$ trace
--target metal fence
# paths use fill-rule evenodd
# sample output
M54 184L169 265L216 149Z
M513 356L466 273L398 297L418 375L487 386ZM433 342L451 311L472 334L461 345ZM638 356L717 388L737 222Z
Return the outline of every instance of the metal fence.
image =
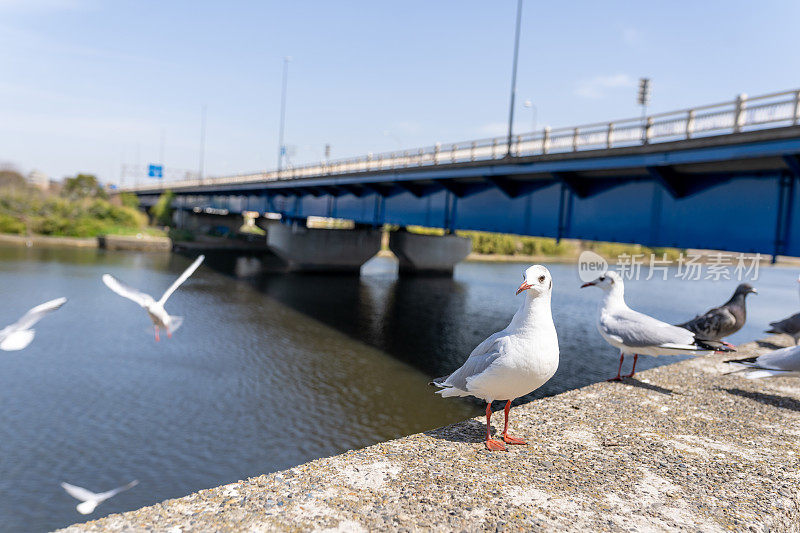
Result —
M472 161L488 161L512 157L519 157L636 145L681 140L800 124L800 89L752 97L740 95L733 101L650 115L644 118L636 118L553 129L546 127L541 130L514 136L509 144L507 136L430 146L416 149L381 153L311 164L273 171L203 179L190 179L126 188L126 190L147 190L206 185L215 185L293 179L374 171L424 167Z

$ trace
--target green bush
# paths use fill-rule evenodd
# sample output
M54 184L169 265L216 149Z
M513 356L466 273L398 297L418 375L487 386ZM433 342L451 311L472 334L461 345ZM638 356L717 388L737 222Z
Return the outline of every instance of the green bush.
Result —
M174 197L174 193L169 190L162 193L155 205L150 208L150 214L153 218L154 223L163 226L172 226L172 215L173 211L172 204Z
M26 228L23 221L11 215L0 213L0 233L15 234L24 234Z
M138 209L140 206L139 198L136 194L128 192L123 192L119 194L119 198L122 206L135 209Z

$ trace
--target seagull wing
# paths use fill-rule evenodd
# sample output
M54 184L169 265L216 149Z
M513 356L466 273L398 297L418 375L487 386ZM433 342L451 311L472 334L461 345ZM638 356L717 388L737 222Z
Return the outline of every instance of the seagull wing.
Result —
M31 309L16 322L9 327L13 330L18 331L29 329L45 316L51 312L60 308L68 299L62 297L57 299L52 300L39 305Z
M606 334L619 338L625 346L634 347L648 347L666 345L690 346L694 344L695 338L693 333L681 327L674 326L628 308L624 308L601 317L600 325Z
M96 495L99 501L103 501L108 499L112 497L137 485L139 480L135 480L125 485Z
M434 384L443 387L452 387L469 393L468 380L482 373L493 364L496 360L502 356L503 352L501 339L504 339L501 335L504 332L498 332L487 339L476 348L461 367L445 378L434 381Z
M63 481L61 485L64 490L71 496L81 501L96 501L100 495L92 492L84 488L72 485Z
M109 274L104 274L102 277L102 281L114 292L121 296L131 300L143 307L146 307L155 302L151 296L129 286L125 284Z
M158 303L163 306L167 300L176 289L191 276L191 275L200 265L204 259L204 255L200 255L173 283L165 292L161 297Z

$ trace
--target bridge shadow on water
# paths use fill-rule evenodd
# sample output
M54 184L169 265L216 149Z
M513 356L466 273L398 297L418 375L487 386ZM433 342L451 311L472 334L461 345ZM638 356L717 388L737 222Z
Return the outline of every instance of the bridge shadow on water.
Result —
M260 274L242 278L260 292L286 306L393 357L421 371L431 378L448 374L460 366L474 347L489 335L507 325L520 301L508 297L508 275L516 280L523 268L519 265L464 265L456 277L397 277L395 263L388 259L378 259L362 276L303 273ZM554 305L554 316L559 331L561 354L559 370L551 380L534 393L517 400L516 404L574 389L611 376L619 356L605 346L594 331L593 318L575 321L575 316L586 316L584 295L570 293L567 300ZM236 276L236 259L212 256L206 260L209 266L222 273ZM652 357L639 364L641 370L658 365ZM637 381L626 380L626 386L648 386ZM502 409L502 402L495 402L494 410ZM655 391L667 394L672 392L664 389Z

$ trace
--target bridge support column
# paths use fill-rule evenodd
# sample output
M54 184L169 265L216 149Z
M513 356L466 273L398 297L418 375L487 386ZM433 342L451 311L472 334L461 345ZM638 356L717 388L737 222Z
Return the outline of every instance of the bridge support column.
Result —
M399 260L399 270L401 275L417 274L426 275L452 275L455 264L466 258L471 251L471 239L454 235L439 236L415 234L401 230L390 233L389 242L389 247Z
M183 217L183 227L188 230L206 233L223 228L231 234L236 234L245 222L242 215L233 213L227 214L214 214L202 212L187 212Z
M381 232L373 229L340 230L336 229L310 229L298 224L277 224L268 226L267 245L272 251L287 263L289 271L304 272L321 272L358 273L361 266L380 251L381 239Z

